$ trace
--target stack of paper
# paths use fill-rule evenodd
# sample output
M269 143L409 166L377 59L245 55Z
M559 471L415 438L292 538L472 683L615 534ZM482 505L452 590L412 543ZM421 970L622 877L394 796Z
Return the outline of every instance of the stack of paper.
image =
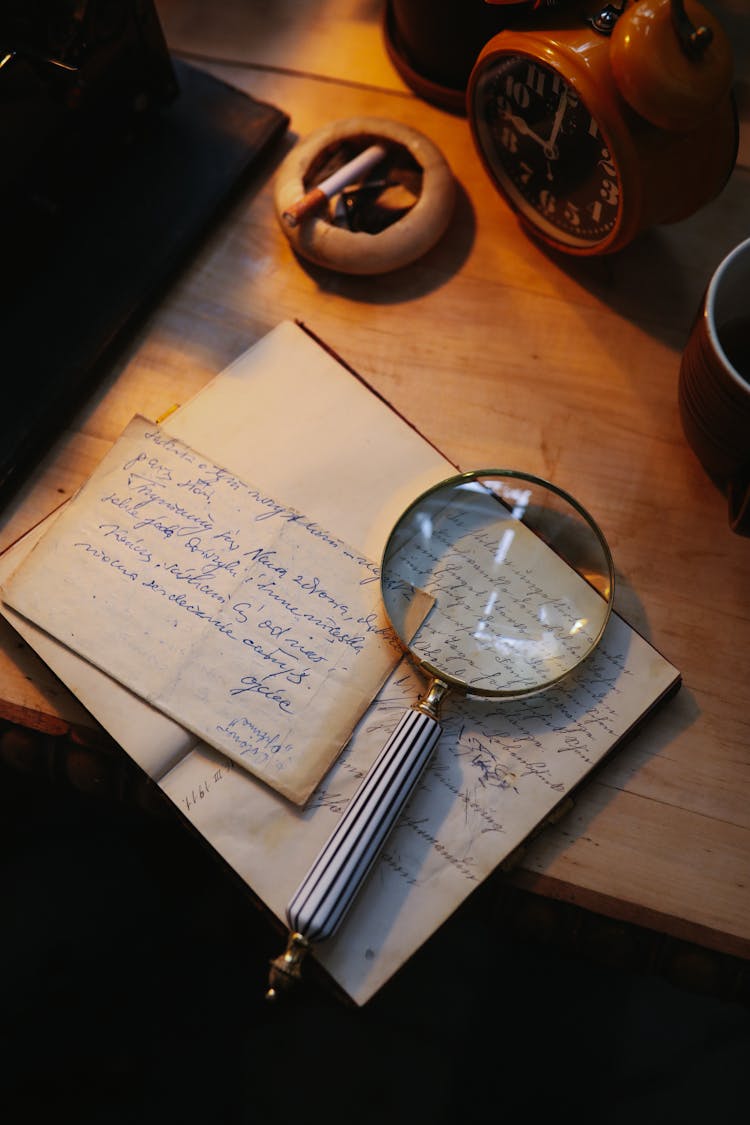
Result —
M456 471L433 447L299 326L284 322L156 429L142 419L134 421L114 459L106 462L74 512L74 503L25 538L0 560L4 597L2 613L278 917L396 722L424 689L419 676L399 655L382 617L373 567L395 520L417 493ZM678 681L679 673L615 614L595 654L559 687L525 700L499 703L452 699L443 710L444 733L433 762L337 936L315 952L338 983L358 1004L366 1001L457 907L464 898L520 844ZM327 612L310 614L307 632L284 633L290 606L307 613L310 596ZM258 669L277 660L279 689L260 698ZM289 708L311 719L303 746ZM334 555L337 585L316 583ZM129 499L143 483L144 508L135 512ZM139 582L149 597L135 600L124 592ZM269 641L293 643L258 645L257 630L264 622ZM359 721L343 752L329 768L359 714ZM255 621L254 633L245 633L243 617ZM247 668L236 661L246 648ZM166 470L170 488L158 484Z

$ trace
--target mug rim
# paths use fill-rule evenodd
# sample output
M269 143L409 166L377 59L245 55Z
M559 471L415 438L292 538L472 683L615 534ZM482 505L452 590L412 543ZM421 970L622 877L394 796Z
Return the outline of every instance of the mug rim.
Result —
M750 254L750 236L734 247L720 262L712 274L706 293L704 305L704 317L709 337L716 352L720 356L727 374L737 386L743 395L750 395L750 381L742 375L732 363L722 346L715 322L715 310L717 290L729 268L735 259L746 253Z

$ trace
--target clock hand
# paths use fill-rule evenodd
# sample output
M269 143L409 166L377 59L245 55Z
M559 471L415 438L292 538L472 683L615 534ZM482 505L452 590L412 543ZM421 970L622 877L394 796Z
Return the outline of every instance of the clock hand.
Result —
M551 133L547 141L544 145L545 156L549 159L557 159L559 155L559 151L556 144L557 137L559 133L567 106L567 91L564 91L558 105Z
M524 118L513 114L507 110L503 110L503 116L510 124L514 126L518 133L528 136L544 147L547 142L532 130Z

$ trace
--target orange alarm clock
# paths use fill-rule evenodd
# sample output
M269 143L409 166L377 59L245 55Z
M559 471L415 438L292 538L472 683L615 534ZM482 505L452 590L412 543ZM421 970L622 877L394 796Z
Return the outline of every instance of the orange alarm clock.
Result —
M694 0L628 0L604 4L586 5L585 18L570 10L538 13L523 28L516 25L499 32L482 48L467 87L467 111L475 144L491 179L528 228L557 250L579 255L604 254L623 248L644 228L687 218L719 193L735 165L738 142L737 114L731 88L732 68L730 46L716 18Z

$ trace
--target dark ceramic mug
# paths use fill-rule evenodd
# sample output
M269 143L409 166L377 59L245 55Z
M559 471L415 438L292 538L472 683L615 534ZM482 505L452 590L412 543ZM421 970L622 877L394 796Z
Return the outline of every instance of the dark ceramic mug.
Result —
M708 473L728 495L730 525L739 534L750 534L750 238L737 245L723 260L712 276L692 327L683 355L679 375L678 398L683 428L688 441Z

